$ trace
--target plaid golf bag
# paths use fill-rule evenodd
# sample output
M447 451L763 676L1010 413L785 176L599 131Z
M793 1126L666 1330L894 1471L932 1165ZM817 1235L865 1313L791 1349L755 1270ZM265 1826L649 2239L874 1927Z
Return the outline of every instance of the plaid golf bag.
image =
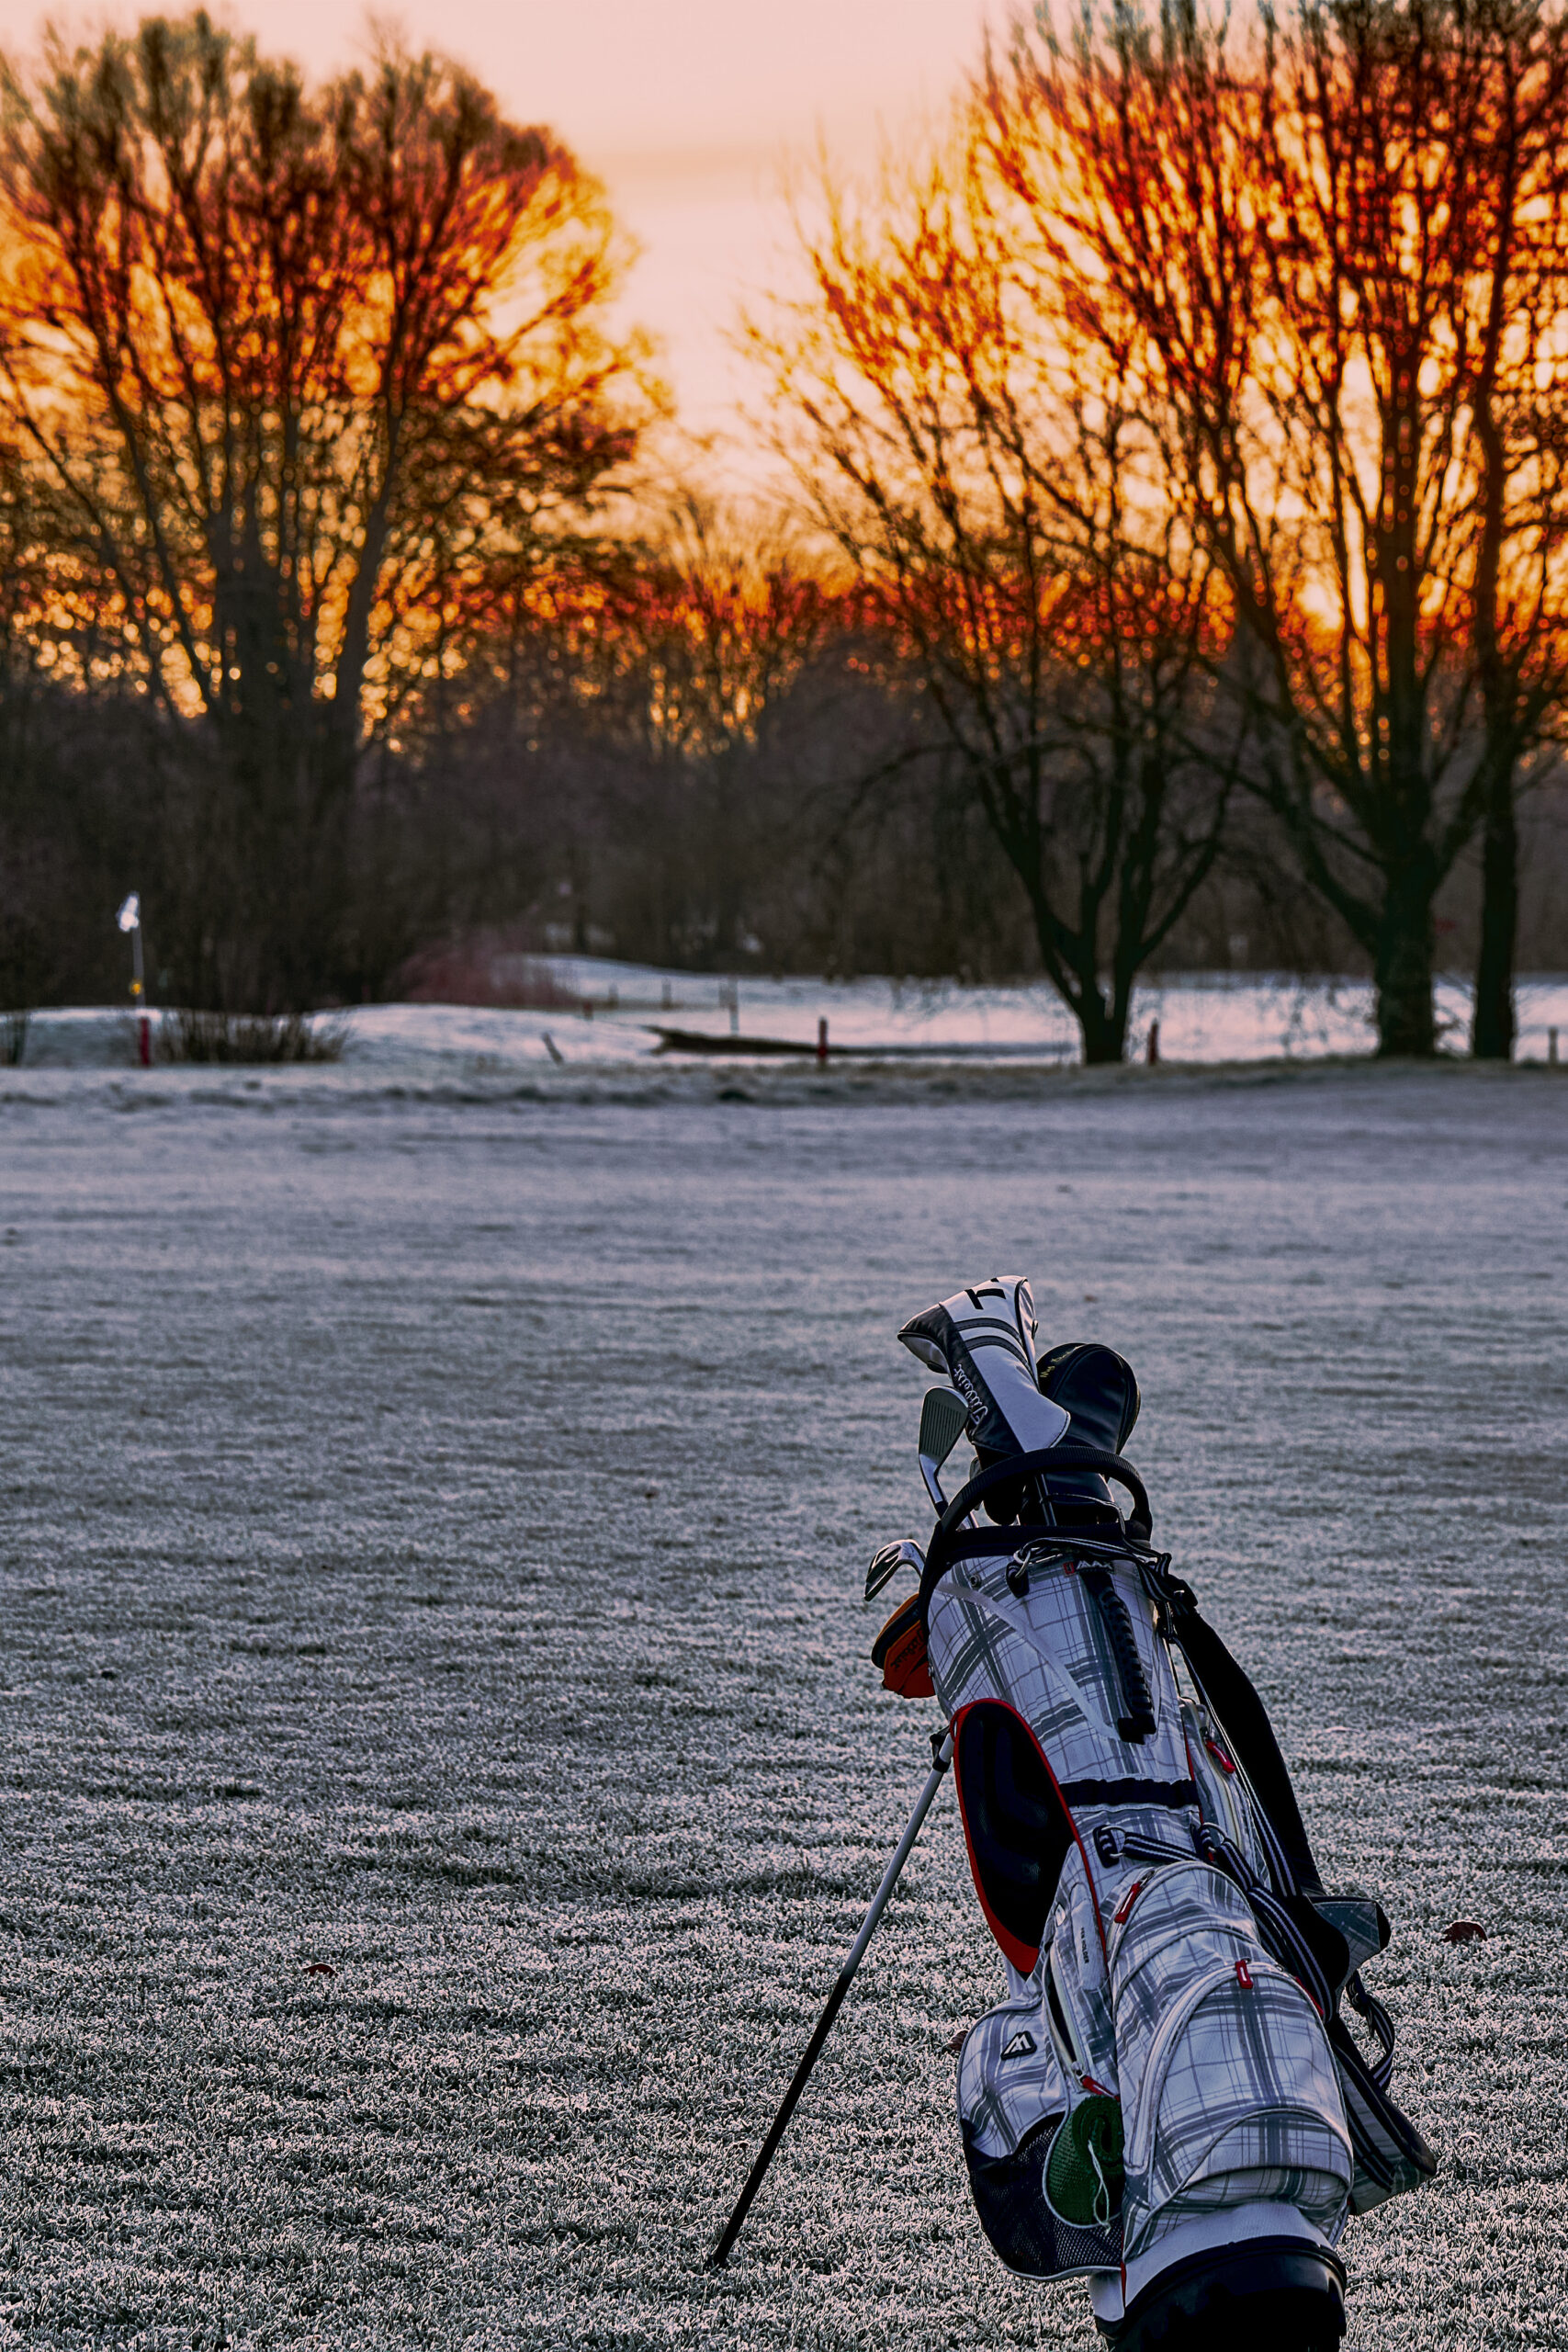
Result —
M1283 1760L1258 1696L1153 1543L1147 1495L1122 1452L1139 1406L1132 1370L1109 1348L1071 1344L1038 1356L1027 1283L981 1283L908 1325L900 1336L964 1398L979 1469L941 1513L916 1591L888 1621L874 1652L892 1688L933 1690L951 1728L959 1805L976 1889L1008 1971L1008 1996L970 2029L958 2064L958 2107L971 2187L985 2230L1010 2268L1043 2279L1085 2275L1101 2334L1127 2352L1267 2346L1269 2352L1326 2352L1344 2334L1344 2269L1337 2248L1347 2218L1429 2177L1436 2159L1387 2095L1394 2033L1359 1971L1388 1942L1388 1921L1373 1898L1324 1890ZM1379 2045L1366 2059L1341 2013L1348 2003ZM1037 1402L1055 1407L1058 1434L1042 1445Z

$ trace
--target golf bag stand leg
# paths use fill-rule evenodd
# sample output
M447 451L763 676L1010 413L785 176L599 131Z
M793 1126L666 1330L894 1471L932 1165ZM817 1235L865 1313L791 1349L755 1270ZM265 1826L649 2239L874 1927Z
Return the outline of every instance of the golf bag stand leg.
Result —
M932 1735L932 1767L902 1837L881 1882L734 2209L709 2257L707 2267L717 2268L725 2264L829 2032L874 1933L910 1854L953 1757L953 1737L950 1732Z

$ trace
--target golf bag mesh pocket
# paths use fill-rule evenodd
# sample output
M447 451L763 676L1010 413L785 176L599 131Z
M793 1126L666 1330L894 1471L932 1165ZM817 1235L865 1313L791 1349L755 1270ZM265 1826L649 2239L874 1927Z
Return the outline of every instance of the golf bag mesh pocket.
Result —
M1267 1956L1241 1892L1220 1873L1198 1863L1155 1871L1122 1906L1110 1959L1126 2138L1123 2232L1128 2258L1144 2251L1168 2222L1259 2199L1288 2201L1325 2233L1337 2233L1345 2212L1354 2170L1337 2073L1321 2018L1298 1983Z
M978 2019L964 2040L958 2070L958 2111L972 2193L985 2233L1005 2265L1018 2273L1043 2279L1115 2267L1122 2258L1119 2231L1073 2225L1050 2210L1043 2190L1043 2165L1070 2103L1058 2062L1042 2020L1041 1989L1036 1979L1026 1999L1001 2004Z

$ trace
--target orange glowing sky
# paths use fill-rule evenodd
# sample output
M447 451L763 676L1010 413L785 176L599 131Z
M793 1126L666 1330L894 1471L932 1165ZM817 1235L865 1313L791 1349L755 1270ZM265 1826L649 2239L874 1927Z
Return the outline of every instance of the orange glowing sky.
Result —
M873 159L882 132L903 136L937 113L980 54L987 0L615 0L412 1L387 11L412 44L445 49L486 78L516 119L548 122L605 183L617 213L644 248L624 307L660 337L683 424L697 433L735 434L739 371L723 339L740 298L778 275L774 255L788 234L778 186L786 159L809 160L820 133L839 160L855 168ZM367 14L358 0L267 0L265 6L211 8L318 74L352 61L366 47ZM31 53L43 12L33 0L0 0L0 40L14 58ZM73 33L152 12L152 7L51 11ZM1004 22L1009 8L992 0L991 20Z

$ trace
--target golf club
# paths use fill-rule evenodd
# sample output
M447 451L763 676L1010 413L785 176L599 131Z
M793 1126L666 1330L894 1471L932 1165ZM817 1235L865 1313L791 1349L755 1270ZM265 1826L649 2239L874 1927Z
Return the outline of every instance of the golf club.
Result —
M947 1502L937 1474L967 1428L970 1408L952 1388L933 1388L926 1393L922 1404L918 1440L919 1464L932 1504L940 1517Z
M902 1568L908 1568L918 1580L924 1573L925 1555L919 1546L908 1539L886 1544L874 1555L866 1573L864 1598L868 1601L875 1598Z

